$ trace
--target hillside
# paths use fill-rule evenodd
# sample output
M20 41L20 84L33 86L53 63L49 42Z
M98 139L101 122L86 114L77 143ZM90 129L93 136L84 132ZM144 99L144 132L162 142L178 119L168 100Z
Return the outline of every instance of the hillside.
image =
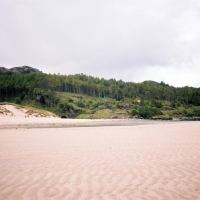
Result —
M0 67L0 74L9 74L16 73L20 74L27 73L34 73L32 72L36 73L40 73L42 72L38 70L38 69L30 67L31 66L28 66L24 65L26 66L16 67L15 67L8 69L4 67Z
M13 102L24 105L30 105L41 109L45 109L53 112L60 116L66 117L89 118L125 118L129 117L166 119L187 117L188 118L200 117L200 88L186 87L177 88L163 82L160 83L150 80L139 83L119 81L112 79L108 80L104 79L96 78L82 74L70 75L64 75L46 74L34 68L25 66L8 69L1 67L0 80L0 102Z

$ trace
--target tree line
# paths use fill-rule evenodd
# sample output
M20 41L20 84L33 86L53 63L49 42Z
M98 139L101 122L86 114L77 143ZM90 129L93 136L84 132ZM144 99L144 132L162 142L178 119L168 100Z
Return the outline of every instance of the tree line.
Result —
M135 99L138 98L144 100L155 100L175 102L180 102L178 103L189 105L189 104L199 106L200 104L200 88L196 88L187 86L183 87L174 87L164 83L164 82L159 83L152 81L145 81L141 83L127 82L120 80L111 79L107 80L102 78L94 77L83 74L69 75L46 74L44 73L27 73L23 74L17 73L11 74L0 74L0 101L8 101L13 99L16 97L24 98L24 97L32 99L39 94L41 90L48 92L52 99L54 92L69 92L79 94L83 94L95 97L102 98L108 97L113 99L120 100L127 98Z

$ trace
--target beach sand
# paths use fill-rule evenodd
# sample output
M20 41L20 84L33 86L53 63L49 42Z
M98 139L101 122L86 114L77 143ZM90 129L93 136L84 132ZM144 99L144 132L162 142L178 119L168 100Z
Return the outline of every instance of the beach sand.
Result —
M157 200L168 199L180 200L184 199L195 200L200 199L200 122L148 124L132 126L102 126L107 121L94 121L100 126L90 126L92 121L79 120L68 120L60 122L61 119L55 118L26 118L22 115L17 117L1 116L0 127L0 199L23 200L44 200L48 199L57 200L75 200L79 199L84 200L97 199L110 200L114 199L123 200L129 199L138 200ZM81 126L85 124L89 127L63 127L63 124L77 124ZM61 128L42 128L41 124L52 125L56 125Z

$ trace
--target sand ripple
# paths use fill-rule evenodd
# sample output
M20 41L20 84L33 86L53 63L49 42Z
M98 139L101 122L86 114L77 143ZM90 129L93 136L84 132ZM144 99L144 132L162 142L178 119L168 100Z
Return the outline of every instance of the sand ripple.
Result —
M177 124L175 125L149 125L121 127L101 127L45 129L2 129L0 135L0 199L25 199L29 200L46 199L60 200L65 199L90 199L109 200L120 199L125 200L131 199L148 200L189 199L196 200L200 199L200 124Z

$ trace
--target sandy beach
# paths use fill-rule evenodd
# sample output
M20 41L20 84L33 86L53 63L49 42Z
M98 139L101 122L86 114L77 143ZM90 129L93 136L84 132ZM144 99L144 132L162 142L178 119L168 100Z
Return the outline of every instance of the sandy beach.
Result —
M196 200L200 199L200 122L195 122L191 123L187 122L175 123L139 124L126 126L103 126L101 121L95 121L102 126L80 127L63 127L63 124L87 124L89 121L73 120L66 119L64 123L63 119L55 118L33 118L26 119L23 115L13 117L0 115L0 199L10 199L14 200L19 199L28 199L32 200L49 199L58 200L67 199L101 199L105 200L114 199L127 200L125 199L142 200L183 199ZM47 127L50 124L57 124L58 127ZM46 128L40 125L47 124ZM17 126L21 124L25 126Z

